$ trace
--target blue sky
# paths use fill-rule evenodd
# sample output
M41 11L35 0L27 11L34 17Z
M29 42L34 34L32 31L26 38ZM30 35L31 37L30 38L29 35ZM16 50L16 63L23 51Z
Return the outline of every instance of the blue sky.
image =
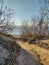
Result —
M39 16L40 14L40 8L42 5L43 4L40 5L39 0L4 0L5 6L6 4L9 8L14 9L14 14L15 12L14 17L15 21L19 24L21 24L21 20L26 19L26 20L29 19L30 20L33 15L35 16Z

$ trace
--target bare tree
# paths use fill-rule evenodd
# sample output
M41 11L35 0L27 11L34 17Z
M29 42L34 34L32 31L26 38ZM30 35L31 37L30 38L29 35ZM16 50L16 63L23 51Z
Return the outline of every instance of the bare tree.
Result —
M38 31L37 25L38 21L39 18L35 16L34 16L31 18L32 22L31 20L32 28L32 34L36 35Z
M43 32L45 30L44 34L46 32L48 32L49 33L48 29L49 19L49 0L42 0L45 2L43 3L44 5L45 6L41 7L41 18L43 21L45 28L44 27Z
M8 32L13 30L13 26L12 28L13 25L11 21L13 14L14 14L12 9L8 9L8 7L6 5L4 8L4 2L5 1L1 0L0 5L0 31L4 32Z
M22 21L22 30L21 28L23 37L29 39L31 36L32 38L32 26L27 22L29 21L24 21L26 20Z
M42 32L43 26L42 26L44 21L42 20L44 19L40 19L38 25L38 32L41 36L42 34Z
M45 35L48 35L49 33L49 26L47 22L44 22L44 27L43 31Z

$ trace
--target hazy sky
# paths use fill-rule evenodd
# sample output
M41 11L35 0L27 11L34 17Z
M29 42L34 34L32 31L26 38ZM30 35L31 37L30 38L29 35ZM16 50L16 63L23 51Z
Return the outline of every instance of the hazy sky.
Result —
M5 4L10 8L15 10L14 11L15 15L14 13L14 18L18 24L20 24L22 19L29 19L34 15L38 16L40 13L40 8L42 6L42 3L41 6L40 5L39 0L4 0Z

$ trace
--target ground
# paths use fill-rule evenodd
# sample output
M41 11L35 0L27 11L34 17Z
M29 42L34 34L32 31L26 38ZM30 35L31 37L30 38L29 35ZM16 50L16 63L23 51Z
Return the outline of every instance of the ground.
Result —
M15 38L10 35L8 35L1 33L0 34L0 65L41 65L41 63L33 57L32 56L32 55L25 50L18 45L20 44L17 44L15 40L12 39Z
M40 47L39 45L36 44L28 44L28 42L22 42L22 41L16 40L17 41L13 40L13 38L11 38L11 36L10 37L2 33L0 33L0 62L3 62L4 60L3 58L5 58L6 59L9 56L9 52L13 52L13 55L12 58L14 58L12 59L12 63L14 62L15 63L15 65L17 64L17 62L15 62L15 59L16 59L16 61L18 61L19 64L18 65L41 65L42 62L42 65L49 65L49 49L47 49L43 47ZM46 40L42 40L42 42L44 42L44 43L48 43L49 46L49 39ZM13 65L11 64L11 60L10 60L10 65ZM12 48L12 51L9 50ZM8 50L6 48L8 48ZM3 65L2 63L1 65ZM14 52L13 49L14 49ZM18 53L18 56L17 56ZM13 47L14 46L14 47ZM20 46L21 46L21 47ZM7 60L6 60L7 61ZM14 61L13 61L14 60ZM39 61L40 61L40 62Z
M20 54L17 58L18 64L19 65L41 65L41 63L37 60L29 53L25 50L23 49L21 49Z
M38 45L28 44L28 42L25 43L21 41L16 42L25 50L31 54L32 54L32 57L34 54L34 58L35 58L45 65L49 65L49 50L39 47ZM47 39L47 41L48 41L48 40ZM45 41L44 40L44 42L45 42Z
M19 55L21 47L12 39L8 36L6 34L0 33L0 65L15 65L16 62L16 65L17 65L17 63L16 59Z

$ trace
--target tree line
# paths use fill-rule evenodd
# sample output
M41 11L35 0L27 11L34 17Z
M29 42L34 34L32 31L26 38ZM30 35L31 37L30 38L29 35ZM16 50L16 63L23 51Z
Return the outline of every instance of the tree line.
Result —
M37 16L33 16L31 19L31 20L30 24L31 22L31 26L28 21L24 20L22 22L22 35L25 36L40 35L49 35L49 6L48 8L49 4L49 0L43 0L44 2L43 7L40 8L40 16L36 17ZM41 4L41 3L40 2L40 4Z

